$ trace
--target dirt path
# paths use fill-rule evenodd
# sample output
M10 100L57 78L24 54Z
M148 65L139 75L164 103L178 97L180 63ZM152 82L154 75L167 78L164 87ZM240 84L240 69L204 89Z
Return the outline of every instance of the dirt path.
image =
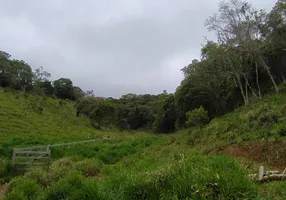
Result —
M5 185L0 185L0 200L1 200L5 197L4 196L8 189L8 184L3 184Z

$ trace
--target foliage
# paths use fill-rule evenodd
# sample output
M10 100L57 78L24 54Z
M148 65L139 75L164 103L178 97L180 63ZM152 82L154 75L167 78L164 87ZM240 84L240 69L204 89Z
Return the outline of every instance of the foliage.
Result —
M67 78L61 78L57 80L56 80L53 82L55 91L55 94L58 98L63 99L73 99L73 84L71 80Z
M286 47L285 0L278 0L270 12L254 9L248 2L230 0L219 3L219 12L207 19L205 26L217 35L217 42L209 41L202 47L200 60L194 59L192 63L183 68L184 78L174 94L169 94L165 91L156 95L147 94L141 95L131 93L123 95L120 99L96 97L92 91L84 92L68 78L62 78L53 81L49 80L51 75L41 67L33 71L30 65L24 61L12 60L7 52L0 51L0 86L6 89L0 88L0 152L1 156L0 169L1 180L9 180L13 176L6 199L163 199L257 199L261 198L280 199L285 198L285 182L256 185L246 176L245 166L241 167L232 159L224 156L211 155L205 156L199 154L225 150L226 146L260 140L266 149L270 141L277 141L277 151L270 150L273 156L266 156L267 151L262 150L268 165L273 165L274 155L285 152L285 144L286 127L285 123L286 107L285 85L280 87L285 80L285 52ZM16 177L9 161L13 147L27 146L84 140L101 137L106 135L114 137L111 141L85 145L74 146L66 149L54 148L52 152L52 163L46 167L27 171L21 176ZM209 121L211 122L198 128L190 128L175 134L165 135L151 135L137 131L151 130L157 133L169 133L193 125L199 126ZM97 128L112 129L116 127L121 130L120 134L95 130L92 126Z
M18 189L14 189L14 190L10 192L5 196L4 200L27 200L29 199L25 196L24 192Z
M20 192L20 197L23 194L26 199L38 199L42 197L43 193L43 191L39 184L37 184L35 180L22 177L20 177L13 179L10 183L10 188L11 190Z
M286 186L286 182L284 181L277 181L279 182L274 182L262 185L260 191L260 195L266 199L268 199L283 200L285 198L286 194L285 188Z
M187 117L186 125L189 127L193 125L197 126L201 126L206 124L208 121L209 120L207 111L201 106L198 108L193 110L186 113Z
M224 147L229 145L246 141L264 140L269 141L275 141L284 136L286 128L285 123L286 108L284 103L286 100L285 94L279 94L275 95L272 95L259 102L254 103L246 107L241 107L233 112L214 119L208 124L199 130L195 129L190 129L189 132L190 135L188 143L192 146L200 144L208 144L207 146L203 145L199 145L200 151L207 152Z
M80 173L76 172L70 172L69 175L68 175L61 179L50 188L47 192L45 200L62 199L69 199L73 200L80 199L84 200L99 199L99 197L97 193L97 187L96 182L95 182L91 180L85 180L83 176Z
M31 110L23 111L29 101L39 100L39 96L33 95L27 95L13 91L5 91L1 89L0 93L1 101L1 130L5 131L1 136L0 151L6 160L10 159L12 147L48 144L84 140L105 135L111 135L113 139L109 141L83 145L78 145L67 148L52 148L52 162L49 166L38 169L29 170L22 177L24 182L32 180L41 188L36 199L55 198L61 195L71 199L78 199L80 195L87 199L97 198L102 199L142 198L161 197L166 199L179 198L202 198L208 195L208 198L232 199L238 198L243 198L245 194L250 199L257 196L257 190L245 176L245 171L238 167L232 159L218 156L193 156L204 152L216 150L226 145L248 140L258 140L264 138L268 140L282 139L285 132L285 94L270 95L259 101L246 107L242 107L229 114L213 119L209 124L199 129L191 128L188 134L184 131L175 134L165 135L152 135L145 133L135 132L115 134L111 132L102 133L91 128L87 119L82 116L76 117L73 102L65 101L61 107L57 99L47 98L43 103L44 111L41 116ZM16 186L6 195L6 199L27 199L26 194ZM271 116L274 112L278 121L274 124L270 123L260 126L260 116ZM166 108L173 104L172 98L163 98L157 103L163 106L168 101ZM54 119L45 126L49 118ZM216 177L215 173L219 174L220 180ZM268 196L264 192L259 195ZM18 178L13 181L20 183ZM6 170L4 175L11 172ZM24 112L27 117L22 117Z
M98 176L101 171L102 164L97 160L93 159L87 159L76 163L75 168L77 170L82 172L84 176L88 177L93 176Z
M110 180L111 184L117 185L120 182L121 187L117 188L109 194L109 198L124 199L207 199L240 199L244 198L253 199L257 196L257 190L255 186L246 176L243 170L238 166L232 160L225 157L193 157L188 159L179 161L165 169L158 169L154 171L131 174L128 176L122 174Z

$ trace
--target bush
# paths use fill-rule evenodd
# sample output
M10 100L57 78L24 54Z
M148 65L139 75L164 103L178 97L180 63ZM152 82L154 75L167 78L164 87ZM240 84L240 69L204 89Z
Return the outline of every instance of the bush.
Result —
M209 121L208 114L208 113L201 105L200 108L195 109L186 113L187 118L186 125L189 127L194 125L197 126L205 125Z
M43 191L40 185L34 180L29 178L23 177L16 177L18 178L14 178L10 183L10 189L12 193L11 196L13 195L17 195L26 197L28 199L39 199L42 197L43 193ZM21 194L17 191L22 191L20 192L24 194Z
M67 157L66 157L58 160L53 163L52 164L50 167L50 179L55 182L59 180L60 178L64 176L72 169L74 164L71 158Z
M45 187L51 183L51 179L48 173L45 171L41 169L35 169L28 171L25 175L25 177L35 180L36 180L36 182L40 185Z
M173 165L166 169L159 169L152 172L138 173L130 174L129 176L122 174L110 180L108 190L112 191L107 198L120 199L252 199L256 198L258 193L255 184L250 180L242 169L230 158L221 156L208 156L206 157L194 157L186 160L180 159Z
M15 189L13 190L5 196L4 200L27 200L29 199L25 196L24 192L18 189Z
M11 162L6 159L2 158L0 160L0 177L2 177L9 172L12 168Z
M85 159L87 160L80 161L75 164L75 169L82 172L85 177L93 176L97 176L101 171L102 164L97 160L93 159Z
M79 173L81 172L74 171L72 172L71 172L65 177L61 179L50 188L47 192L46 196L46 200L62 199L77 200L93 200L99 199L98 196L98 192L96 183L86 179Z
M267 104L264 105L260 106L259 108L251 111L247 113L248 118L249 122L255 122L257 126L265 126L272 125L278 122L279 114L273 111L274 110L272 106Z

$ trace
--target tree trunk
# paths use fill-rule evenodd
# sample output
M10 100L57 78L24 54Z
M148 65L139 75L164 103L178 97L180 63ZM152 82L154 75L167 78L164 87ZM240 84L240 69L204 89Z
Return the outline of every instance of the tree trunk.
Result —
M271 73L269 66L268 66L262 58L260 58L262 62L262 63L264 66L273 84L275 89L276 93L279 93L279 89L278 88L275 80L272 74Z
M281 71L281 75L284 83L286 83L285 77L284 76L282 72Z
M237 83L235 78L233 78L235 86L236 87L238 87Z
M259 99L262 99L261 92L261 90L259 82L259 81L258 66L256 61L255 60L256 74L256 82L258 91Z
M253 95L257 97L258 96L249 83L249 82L246 75L244 74L243 74L245 81L246 84L252 92ZM246 87L246 89L247 89L247 88Z
M247 98L246 98L243 87L241 82L240 77L238 74L235 74L235 76L238 82L241 93L242 96L245 104L246 106L248 103Z
M246 79L245 84L245 97L248 105L249 100L248 91L248 86L247 82L248 82Z

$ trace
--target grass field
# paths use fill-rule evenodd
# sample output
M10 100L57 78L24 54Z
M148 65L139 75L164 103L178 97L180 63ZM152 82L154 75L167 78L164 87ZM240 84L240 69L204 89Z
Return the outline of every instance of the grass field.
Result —
M0 180L9 184L5 199L11 200L24 199L155 199L258 199L262 200L279 199L285 199L285 181L260 184L254 183L246 175L256 171L261 163L271 169L277 168L281 170L284 166L280 161L286 153L286 148L284 144L286 133L286 94L270 96L259 102L246 107L242 107L231 113L215 119L211 123L200 129L194 128L167 135L155 135L150 133L136 132L99 131L91 127L87 118L83 117L76 117L73 102L38 96L8 90L0 89L0 153L1 157L0 170ZM102 138L107 135L113 140L103 142L83 145L76 145L69 148L58 147L52 149L52 162L45 167L19 172L12 168L11 163L12 147L30 146L42 144L49 144L98 138ZM263 147L269 151L259 152L254 148L263 141ZM276 154L272 154L274 146L282 157L274 158ZM244 145L249 148L242 152ZM256 158L251 154L257 154Z

